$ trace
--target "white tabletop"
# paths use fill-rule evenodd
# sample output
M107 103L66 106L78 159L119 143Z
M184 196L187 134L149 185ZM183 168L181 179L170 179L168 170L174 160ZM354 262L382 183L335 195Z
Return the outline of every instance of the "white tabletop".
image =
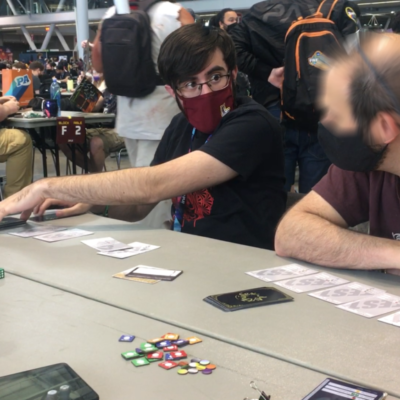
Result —
M125 243L136 241L161 246L160 249L123 260L97 255L95 250L80 243L80 238L56 243L47 243L32 239L21 239L3 233L0 237L0 251L7 271L65 290L164 322L172 323L177 326L224 342L342 379L346 378L355 382L384 389L400 398L400 380L397 375L400 368L400 329L380 322L376 318L368 319L341 310L330 304L311 297L306 294L297 294L283 290L294 297L294 302L228 313L223 312L205 303L203 299L209 295L265 286L273 286L244 274L248 271L287 264L294 261L277 257L273 252L174 232L159 230L148 231L139 229L134 225L90 215L50 222L50 223L83 228L96 233L83 239L110 236ZM112 275L140 264L171 269L181 269L185 272L175 281L149 285L115 279ZM400 278L375 272L336 270L313 266L316 270L327 271L337 276L382 288L391 294L400 295Z
M0 307L1 323L0 354L0 376L11 374L58 363L68 363L99 395L101 400L149 399L194 400L225 399L241 400L245 397L256 398L256 392L249 388L250 381L254 380L275 400L300 400L326 378L324 375L205 337L202 343L184 347L190 358L208 359L218 366L212 375L179 376L176 369L164 370L155 363L144 367L136 368L128 361L123 360L120 353L134 349L147 340L170 332L179 334L184 338L193 336L193 332L177 328L169 324L160 323L144 317L17 277L7 275L0 285ZM136 336L133 343L122 343L117 340L124 334L132 334Z

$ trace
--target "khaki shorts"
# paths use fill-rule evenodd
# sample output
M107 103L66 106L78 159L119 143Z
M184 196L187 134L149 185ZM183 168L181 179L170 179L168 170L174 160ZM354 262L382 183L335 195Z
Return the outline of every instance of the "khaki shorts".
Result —
M124 147L125 147L124 139L117 134L114 129L108 128L90 128L86 130L86 136L88 143L88 147L90 140L94 137L100 137L103 142L105 155L108 156L112 152L117 151Z

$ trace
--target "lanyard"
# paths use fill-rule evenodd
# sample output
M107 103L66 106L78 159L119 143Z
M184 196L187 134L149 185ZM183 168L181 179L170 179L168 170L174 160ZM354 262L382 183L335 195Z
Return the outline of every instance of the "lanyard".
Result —
M186 194L181 196L181 198L177 207L175 207L175 211L173 217L173 221L172 230L179 232L181 232L184 221L183 219L185 208L186 199L187 195ZM188 153L191 153L193 145L194 137L196 132L196 128L193 128L190 145ZM212 138L212 134L208 136L208 137L204 144L207 144L210 139Z

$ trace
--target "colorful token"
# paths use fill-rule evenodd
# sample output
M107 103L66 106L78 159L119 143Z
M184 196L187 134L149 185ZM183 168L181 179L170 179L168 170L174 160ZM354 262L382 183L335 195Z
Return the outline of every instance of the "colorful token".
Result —
M149 359L156 359L158 360L163 358L163 353L161 352L154 352L156 353L151 353L146 355L146 358Z
M160 349L161 348L167 347L172 345L171 341L168 340L164 340L160 342L155 345Z
M166 353L165 356L165 360L167 361L171 361L175 359L170 355L172 354Z
M212 374L212 370L206 369L205 369L201 371L203 374L208 375Z
M131 335L122 335L119 339L120 342L132 342L135 338L135 336Z
M156 344L163 341L165 339L161 338L155 338L157 339L153 339L146 341L151 344Z
M200 363L201 359L196 358L192 358L194 359L191 359L191 363L192 362Z
M202 360L201 362L200 360L200 365L206 366L210 364L210 361L206 360Z
M185 351L181 350L182 351L171 352L170 355L172 358L176 360L176 359L180 359L187 358L187 353Z
M180 369L179 371L178 369L178 374L183 375L184 375L188 374L188 370L184 369Z
M168 333L163 336L163 338L167 340L177 340L179 339L179 335L177 334L172 333Z
M198 368L196 367L200 365L196 362L192 362L188 364L190 365L189 366L192 368Z
M187 340L180 339L178 340L172 341L173 346L174 345L177 345L179 347L183 347L189 344L189 341Z
M166 362L159 363L158 365L163 368L168 370L174 368L178 366L178 364L174 362L168 361L164 361Z
M165 347L164 346L163 351L167 352L172 351L178 351L178 347L175 345L170 345L172 346Z
M206 367L201 365L199 365L195 368L197 368L197 370L202 371L206 369Z
M196 344L202 342L202 340L200 338L196 337L192 337L185 339L190 342L188 343L191 345Z
M138 358L140 359L136 359L131 361L134 366L137 367L148 365L151 363L145 358Z
M188 371L190 374L197 374L199 371L198 372L197 368L189 368Z
M209 363L206 367L206 369L211 370L212 370L216 369L216 365L210 364Z
M152 352L151 353L158 351L157 347L152 344L148 343L143 343L140 345L140 349L146 353Z
M142 349L138 348L136 348L135 351L139 354L144 354L144 351Z
M138 352L132 351L127 351L129 352L125 352L121 354L122 357L127 360L131 360L131 359L140 357L140 354L136 353Z

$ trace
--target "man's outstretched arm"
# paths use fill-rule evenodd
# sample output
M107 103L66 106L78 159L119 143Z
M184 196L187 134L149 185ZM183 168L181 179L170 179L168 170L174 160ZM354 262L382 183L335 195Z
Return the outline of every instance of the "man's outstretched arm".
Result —
M43 203L46 198L52 198L73 203L84 203L100 205L142 205L159 203L159 201L220 184L230 180L237 176L236 172L215 158L201 151L195 151L184 156L158 166L142 168L134 168L112 172L82 176L74 176L59 178L51 178L38 181L0 203L0 220L6 215L20 212L24 212L21 218L27 218L33 208Z
M347 224L334 208L319 195L313 191L292 208L283 218L278 227L275 240L275 249L278 256L291 257L317 264L330 267L358 269L395 269L400 271L400 243L392 240L379 238L358 233L347 229Z

